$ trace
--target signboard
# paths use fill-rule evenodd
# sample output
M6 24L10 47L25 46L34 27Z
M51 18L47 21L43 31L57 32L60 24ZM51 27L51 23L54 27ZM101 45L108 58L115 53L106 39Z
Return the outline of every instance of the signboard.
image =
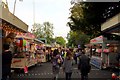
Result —
M90 59L90 63L97 67L98 68L102 69L101 68L101 65L102 61L100 57L98 57L92 56L91 61Z
M20 37L28 39L34 39L35 37L35 35L29 32L27 33L17 33L17 36L15 36L19 38Z
M97 37L93 39L90 40L90 43L103 43L103 36L98 36L100 37Z
M37 60L35 59L30 59L30 60L27 58L13 58L12 61L11 68L24 68L25 66L29 67L33 65L37 64Z
M26 61L27 63L27 59L25 58L13 58L12 61L11 68L23 68L27 65Z

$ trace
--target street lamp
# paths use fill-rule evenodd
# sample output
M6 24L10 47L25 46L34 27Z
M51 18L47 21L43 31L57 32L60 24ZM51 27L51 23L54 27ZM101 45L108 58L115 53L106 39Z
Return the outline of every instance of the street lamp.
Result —
M15 0L14 3L13 15L14 13L15 15L15 13L16 1L18 0ZM18 1L22 1L24 0L20 0Z

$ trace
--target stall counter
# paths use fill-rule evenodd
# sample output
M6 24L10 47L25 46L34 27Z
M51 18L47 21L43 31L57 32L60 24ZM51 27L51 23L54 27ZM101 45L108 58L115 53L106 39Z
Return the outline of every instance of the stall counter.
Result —
M24 68L25 66L29 67L34 65L37 64L37 60L35 59L30 59L30 60L27 58L13 58L12 61L11 68Z

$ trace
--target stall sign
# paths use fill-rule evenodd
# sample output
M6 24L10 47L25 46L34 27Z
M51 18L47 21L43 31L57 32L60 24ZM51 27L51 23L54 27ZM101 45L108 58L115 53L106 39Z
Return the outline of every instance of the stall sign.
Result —
M27 62L25 61L27 61L26 58L12 58L12 61L11 68L24 68L24 66L25 66Z
M21 58L20 60L14 60L13 63L20 62L21 62Z
M97 37L93 39L90 40L90 43L103 43L103 36L98 36L100 37Z
M90 63L99 68L101 68L101 62L102 62L101 58L92 56Z
M35 37L35 35L29 32L27 33L17 33L17 37L30 38L34 39Z

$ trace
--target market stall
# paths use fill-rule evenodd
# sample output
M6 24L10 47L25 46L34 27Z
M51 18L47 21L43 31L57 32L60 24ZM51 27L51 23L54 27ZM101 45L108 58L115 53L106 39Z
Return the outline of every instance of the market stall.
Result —
M31 37L31 39L27 37L27 38L24 36L21 37L23 38L18 38L21 36L18 37L17 35L16 40L16 54L14 54L12 61L11 68L19 68L24 69L25 67L29 67L37 64L37 60L35 54L34 50L35 52L35 45L32 39Z
M92 50L91 59L90 63L91 61L91 65L92 64L98 68L102 69L110 67L115 67L113 68L118 67L118 64L116 59L117 51L118 47L120 47L119 41L110 40L106 40L108 39L102 36L100 36L96 38L90 40L90 42L92 49L91 47Z
M38 39L34 39L36 46L36 55L38 63L45 62L46 62L45 51L44 42Z

